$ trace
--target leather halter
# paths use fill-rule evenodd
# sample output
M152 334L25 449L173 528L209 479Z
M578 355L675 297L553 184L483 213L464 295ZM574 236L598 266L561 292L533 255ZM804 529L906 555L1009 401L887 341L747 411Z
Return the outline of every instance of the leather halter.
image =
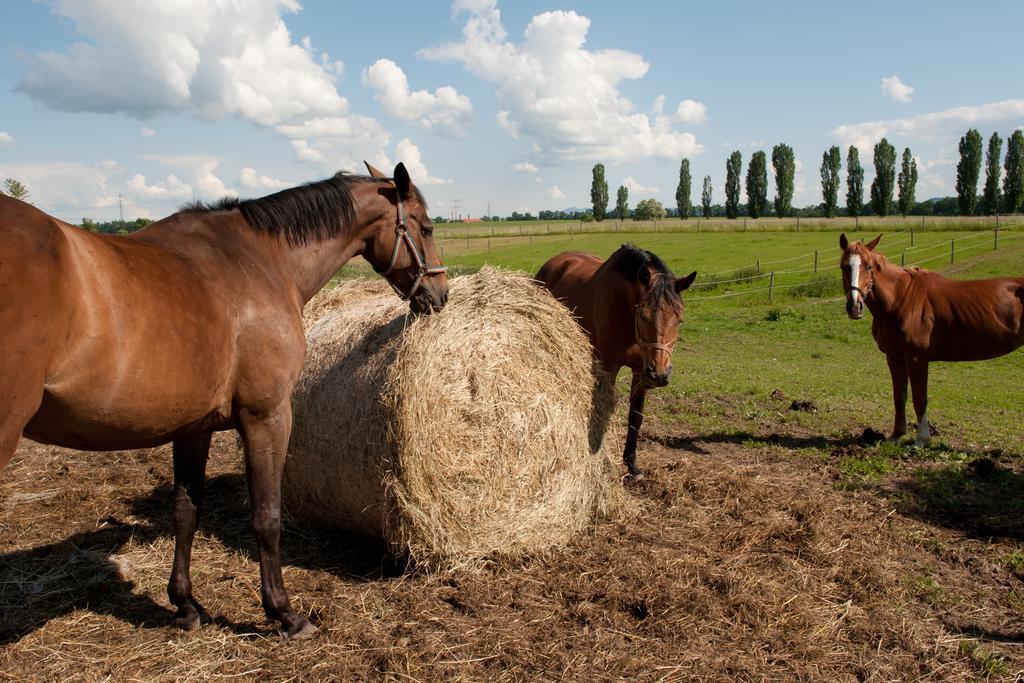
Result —
M874 284L874 268L869 262L866 266L869 279L867 287L863 290L859 287L857 287L844 283L844 288L847 293L853 291L857 291L865 302L868 295L872 292Z
M639 328L639 308L640 304L637 304L634 320L635 342L640 348L653 348L656 352L659 351L666 353L671 357L672 351L672 346L678 338L678 334L668 344L643 340L640 335Z
M405 244L417 268L417 274L408 291L403 292L393 282L388 281L396 293L404 300L410 299L419 288L425 276L445 273L447 269L444 265L427 266L424 256L419 250L408 231L404 203L396 185L397 209L397 215L396 236L391 256L386 268L382 270L373 269L386 278L395 268L401 244Z

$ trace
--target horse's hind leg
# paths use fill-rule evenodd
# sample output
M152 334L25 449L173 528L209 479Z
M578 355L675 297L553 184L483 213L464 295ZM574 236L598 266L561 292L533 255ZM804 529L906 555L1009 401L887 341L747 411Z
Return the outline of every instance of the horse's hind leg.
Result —
M284 636L289 639L300 639L309 637L318 629L292 608L284 586L280 563L281 499L281 483L287 446L291 427L291 401L286 401L269 412L255 415L242 409L238 417L238 424L245 448L246 470L251 501L253 525L259 549L262 602L266 615L281 622Z
M894 424L891 437L894 441L907 433L906 408L907 393L909 376L906 362L902 356L887 355L887 360L892 382L894 406Z
M917 446L924 446L928 444L931 435L926 412L927 408L928 360L913 359L908 362L909 377L913 399L913 403L918 423L916 442Z
M175 625L187 630L198 628L201 623L209 623L211 617L193 597L190 573L190 560L193 540L202 503L203 491L211 434L207 433L178 439L173 442L174 496L172 516L175 535L175 549L173 566L167 589L170 600L178 609L174 621Z

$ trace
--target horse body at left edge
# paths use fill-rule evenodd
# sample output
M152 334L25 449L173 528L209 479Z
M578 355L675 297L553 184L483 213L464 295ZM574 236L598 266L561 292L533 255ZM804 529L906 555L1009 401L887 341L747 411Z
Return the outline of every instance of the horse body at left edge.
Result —
M64 223L19 200L0 197L0 372L0 470L9 462L22 435L37 441L86 450L119 450L173 442L175 558L167 593L177 609L176 625L195 628L210 618L192 594L189 564L202 496L211 432L234 427L242 438L260 561L263 608L289 638L308 637L316 628L290 606L280 570L280 482L291 425L291 397L305 357L301 307L351 258L362 254L420 314L441 309L447 300L447 278L437 257L425 202L400 163L390 179L368 165L371 176L338 176L252 200L227 199L213 205L195 205L129 236L97 235Z

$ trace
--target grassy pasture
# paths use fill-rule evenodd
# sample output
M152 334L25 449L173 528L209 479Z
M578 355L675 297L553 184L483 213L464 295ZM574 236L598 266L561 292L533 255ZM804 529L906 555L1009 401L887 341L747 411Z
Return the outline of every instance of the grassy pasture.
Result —
M969 217L949 216L902 217L898 216L881 217L789 218L781 219L770 217L755 219L700 218L692 217L688 219L670 218L657 221L644 221L607 219L599 223L567 220L498 221L465 223L457 222L438 224L436 228L438 237L445 240L470 238L566 235L617 233L621 234L679 232L762 232L837 231L858 232L902 230L912 225L921 231L974 231L987 230L998 226L1009 229L1024 227L1024 213L998 217L988 216Z
M295 605L322 627L315 641L288 643L277 637L259 609L259 568L249 522L241 454L232 434L215 436L204 511L192 561L196 594L215 622L189 634L171 628L165 587L173 553L170 446L98 455L24 442L0 480L0 680L861 680L1019 680L1024 674L1024 525L1023 352L981 363L939 364L932 367L929 416L941 432L930 449L861 440L864 427L888 431L892 413L886 364L870 337L870 320L848 321L831 278L838 277L838 230L794 232L615 233L440 240L452 271L474 271L487 262L533 273L550 255L569 248L607 254L626 240L660 253L678 273L701 272L688 300L671 386L651 393L638 459L649 476L630 490L640 513L600 525L568 546L517 566L407 574L375 544L331 530L287 524L282 541L285 579ZM881 243L883 253L963 278L1024 272L1024 231L1005 231L995 252L991 234L962 228L914 233L914 242L894 223ZM771 304L756 263L777 275ZM339 277L373 275L360 260ZM955 263L949 264L949 240L957 238ZM874 228L848 236L873 238ZM790 410L793 400L815 409Z
M696 285L685 296L688 311L674 359L677 372L667 390L651 394L652 410L673 422L700 430L742 431L745 420L756 425L760 416L775 417L783 406L769 396L778 389L789 399L810 400L818 406L818 413L781 411L787 421L826 435L866 426L885 431L892 427L891 386L885 362L870 336L870 317L855 322L846 318L840 298L838 231L765 233L643 233L495 239L487 247L486 240L441 241L446 261L455 272L474 270L487 263L533 273L549 257L563 250L583 250L606 256L627 240L659 254L679 275L698 270ZM939 444L976 449L999 448L1024 455L1024 431L1018 427L1022 401L1018 383L1002 381L1009 376L1024 378L1024 354L1017 353L988 362L933 364L929 388L931 420L939 426ZM1000 230L997 250L993 232L964 231L914 232L913 242L906 224L883 236L879 248L892 262L926 267L960 279L1024 273L1024 232ZM849 233L851 239L871 239L877 232ZM769 273L775 271L772 303L768 302Z

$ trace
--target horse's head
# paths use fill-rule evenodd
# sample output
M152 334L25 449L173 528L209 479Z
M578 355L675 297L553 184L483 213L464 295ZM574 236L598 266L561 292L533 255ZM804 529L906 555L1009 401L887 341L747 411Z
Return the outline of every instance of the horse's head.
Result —
M413 184L404 164L400 163L395 167L393 179L394 188L381 189L381 193L394 205L394 215L380 222L376 230L369 240L364 255L378 273L384 276L402 298L409 300L412 312L418 314L442 310L448 299L448 282L445 268L438 257L433 238L433 228L422 196ZM386 179L385 175L366 162L371 177Z
M858 241L850 243L844 233L840 237L840 245L842 252L840 263L846 300L846 310L849 317L853 319L860 319L863 314L865 300L872 291L874 284L874 273L878 265L876 255L874 251L882 236L881 234L873 240L865 244Z
M685 318L685 310L681 294L693 283L697 275L695 271L686 277L676 278L658 258L649 252L643 252L649 259L640 262L634 278L626 277L636 289L635 295L636 301L634 324L635 340L643 360L644 377L651 386L667 386L672 370L672 352L678 336L678 327Z

